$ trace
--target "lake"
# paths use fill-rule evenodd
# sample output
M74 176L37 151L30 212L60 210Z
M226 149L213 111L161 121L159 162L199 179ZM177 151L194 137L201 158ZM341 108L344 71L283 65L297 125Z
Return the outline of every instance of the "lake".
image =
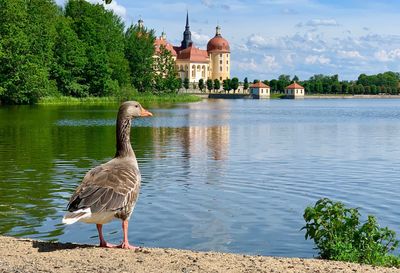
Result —
M304 240L304 231L300 230L305 223L302 217L305 207L314 204L319 198L326 197L360 209L364 220L368 214L376 215L380 224L400 233L400 174L400 100L374 99L319 100L308 99L304 100L206 100L199 103L170 105L163 107L149 107L155 117L135 120L131 134L132 145L136 153L142 174L142 185L140 197L130 223L129 237L132 244L149 247L164 247L292 257L311 257L317 255L312 242ZM103 106L17 106L0 108L0 234L66 242L98 244L96 226L80 223L65 227L61 222L69 197L89 169L110 159L115 153L115 121L118 105ZM105 239L118 244L122 238L120 221L114 221L104 227Z

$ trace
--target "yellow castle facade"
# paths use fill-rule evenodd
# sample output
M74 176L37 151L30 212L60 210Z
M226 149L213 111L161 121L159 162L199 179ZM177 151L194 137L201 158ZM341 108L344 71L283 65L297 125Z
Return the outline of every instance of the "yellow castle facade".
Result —
M189 23L189 17L187 13L185 30L183 33L183 39L180 46L175 46L167 41L164 31L160 37L156 38L154 46L157 55L160 51L161 46L163 46L169 51L170 51L176 64L176 68L178 72L178 76L183 80L188 77L189 82L196 83L202 78L205 82L209 79L213 80L217 79L221 81L230 78L230 66L231 62L230 57L230 47L228 41L222 37L220 25L216 27L216 32L214 37L208 41L207 49L201 49L195 46L191 38L191 33Z

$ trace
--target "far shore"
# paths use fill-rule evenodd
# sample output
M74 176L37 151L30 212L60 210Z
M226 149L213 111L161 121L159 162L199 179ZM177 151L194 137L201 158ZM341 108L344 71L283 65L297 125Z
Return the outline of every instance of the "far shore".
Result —
M194 272L214 273L223 272L235 273L244 272L306 273L352 273L356 272L363 273L389 273L400 272L397 268L385 268L356 264L313 259L272 257L222 253L214 252L198 252L187 250L152 248L142 248L137 251L118 249L107 249L89 245L82 245L70 243L56 243L25 239L18 239L10 237L0 236L0 272L79 272L135 272L139 273L146 272L156 273L175 272L185 273Z

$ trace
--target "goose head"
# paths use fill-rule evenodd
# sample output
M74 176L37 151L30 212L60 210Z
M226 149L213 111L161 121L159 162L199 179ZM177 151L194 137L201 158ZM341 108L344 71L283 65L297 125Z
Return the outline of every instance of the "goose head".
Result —
M127 101L123 103L122 103L119 109L119 116L125 119L132 119L136 117L141 117L152 116L152 113L142 107L140 103L135 101Z

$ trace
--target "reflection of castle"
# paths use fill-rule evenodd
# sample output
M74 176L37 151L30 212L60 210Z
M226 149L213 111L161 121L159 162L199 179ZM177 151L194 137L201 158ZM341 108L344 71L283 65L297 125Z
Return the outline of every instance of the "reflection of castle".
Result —
M183 34L183 39L180 46L174 46L167 41L164 31L161 36L155 40L155 45L156 53L159 52L161 46L163 46L170 51L176 63L176 65L179 75L182 80L188 78L190 82L198 82L201 78L205 81L208 79L217 79L221 81L230 77L230 47L228 41L221 36L221 29L218 25L216 28L216 33L214 37L210 39L207 45L207 50L196 48L191 39L191 33L189 25L189 18L187 13L185 30Z

